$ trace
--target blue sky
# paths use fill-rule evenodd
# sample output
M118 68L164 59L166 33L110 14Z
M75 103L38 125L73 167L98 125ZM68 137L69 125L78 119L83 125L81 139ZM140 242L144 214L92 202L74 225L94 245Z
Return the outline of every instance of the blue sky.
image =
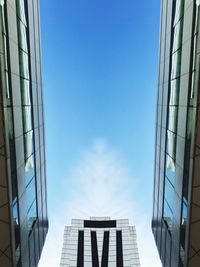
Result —
M102 212L108 212L123 204L128 206L133 203L133 209L129 208L124 214L117 211L112 215L117 217L126 216L134 217L133 223L140 224L140 218L147 218L148 223L144 227L151 239L150 221L152 210L155 114L156 102L159 31L159 18L160 0L147 1L121 0L59 0L55 1L41 0L41 26L42 40L44 96L46 132L47 174L50 229L40 267L53 266L58 266L62 243L62 235L65 224L70 223L70 216L92 216L91 212L95 213L94 206L85 203L82 208L75 205L80 205L81 201L77 202L78 197L87 198L87 190L98 190L99 183L98 179L109 184L109 177L104 176L106 172L112 172L110 178L115 189L113 193L109 198L109 205L101 202ZM149 266L160 267L155 248L147 256L142 248L142 229L138 229L138 236L143 267ZM80 188L85 176L92 181L93 187L88 187L83 193ZM56 239L52 232L57 233L57 250L51 250L51 242ZM119 204L110 198L115 198L115 191L119 191ZM91 173L96 171L98 175L93 179ZM47 261L47 257L51 258L51 266ZM100 187L104 193L103 183ZM72 206L75 213L68 207ZM149 244L155 244L150 239ZM155 265L148 265L151 261Z

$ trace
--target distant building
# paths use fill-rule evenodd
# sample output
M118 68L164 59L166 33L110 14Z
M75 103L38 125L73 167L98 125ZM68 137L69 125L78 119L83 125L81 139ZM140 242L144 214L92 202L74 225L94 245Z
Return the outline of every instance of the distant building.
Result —
M200 74L199 70L200 62L200 0L161 0L161 7L160 48L159 65L158 91L157 110L156 135L155 177L154 184L154 202L152 227L159 253L164 267L200 267L200 104Z
M60 267L68 267L66 266L75 267L96 267L100 266L105 267L140 267L139 255L138 252L135 227L129 226L128 220L111 220L108 217L102 218L91 217L90 220L72 220L72 225L65 227L64 236L64 240L60 265Z
M41 57L39 15L39 0L0 0L0 114L0 267L22 267L37 266L48 229L45 163L45 152L44 129L43 110L42 89L41 66Z

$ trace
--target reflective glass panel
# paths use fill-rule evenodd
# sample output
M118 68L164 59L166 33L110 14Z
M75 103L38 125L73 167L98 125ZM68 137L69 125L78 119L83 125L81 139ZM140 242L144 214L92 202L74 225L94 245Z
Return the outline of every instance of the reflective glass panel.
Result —
M172 184L170 182L166 176L165 181L165 199L167 202L172 212L173 212L174 200L174 188Z
M14 131L13 122L13 118L12 109L9 107L7 107L7 120L6 122L8 126L8 132L10 141L11 140L13 140L14 136Z
M17 199L16 197L15 200L13 202L13 217L14 225L19 225L18 209L18 204Z
M168 155L166 153L166 175L172 184L173 185L174 185L175 177L175 163L173 159Z
M176 25L174 29L173 40L173 46L172 51L173 53L178 50L181 46L182 40L182 32L183 24L183 20L181 19Z
M19 52L20 71L20 74L22 78L30 79L29 70L29 61L28 54L24 52L21 49Z
M180 76L181 60L181 50L179 50L172 55L171 71L171 79L174 79Z
M183 15L184 9L184 0L176 0L175 16L174 19L174 25L178 22Z
M188 208L187 201L183 200L185 199L183 197L182 206L182 216L181 221L180 238L180 245L181 243L180 250L180 256L182 261L184 262L185 258L185 246L186 230L187 216Z
M176 147L176 135L173 133L169 131L167 131L167 139L166 150L170 157L174 159L175 161Z
M169 230L173 229L172 228L173 215L172 211L169 206L167 202L165 200L164 202L164 214L163 216L168 226Z
M19 20L18 21L18 26L19 40L19 44L20 48L26 52L26 53L28 52L27 41L27 30L24 24Z
M26 185L28 184L33 177L35 173L34 166L35 168L34 163L34 155L32 155L26 160L25 165L25 175Z
M30 81L22 78L20 80L21 84L22 100L22 105L31 105L31 101L30 88Z
M32 206L31 206L29 211L28 212L27 216L28 222L28 226L29 230L31 230L34 223L37 217L36 201L35 200L32 204Z
M174 106L169 106L168 109L168 129L173 132L175 133L177 132L177 128L178 112L178 107Z
M20 248L19 250L20 244L20 230L19 219L18 208L18 204L17 197L13 203L13 220L15 236L15 247L16 249L15 254L17 262L18 262L18 261L20 257Z
M16 0L17 8L17 14L21 20L26 26L27 24L26 25L26 20L25 9L24 0Z
M188 208L187 201L185 200L183 200L182 211L182 216L181 225L186 225L187 219Z
M29 184L27 185L26 190L27 207L27 214L30 209L30 206L31 208L33 202L36 198L35 183L35 177L33 177L33 178Z
M195 108L191 107L188 108L187 121L187 140L191 140L193 128L194 127L193 123L194 124L193 120Z
M24 139L25 153L25 159L27 159L33 154L34 150L34 144L33 135L33 131L31 131L29 132L24 135Z
M170 85L170 92L169 101L169 105L178 105L179 99L179 94L180 84L180 80L178 77L177 79L171 80Z
M23 115L23 119L24 133L25 133L33 129L32 116L32 107L30 106L24 106L23 108L22 106Z

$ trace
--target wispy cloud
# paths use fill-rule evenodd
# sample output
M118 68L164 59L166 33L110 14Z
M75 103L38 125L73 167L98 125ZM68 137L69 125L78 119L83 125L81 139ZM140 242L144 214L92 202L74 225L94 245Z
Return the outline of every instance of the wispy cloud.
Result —
M91 216L109 216L113 218L128 218L131 224L135 225L137 230L139 250L142 267L160 267L160 265L150 229L150 221L151 211L145 211L144 208L137 205L137 200L141 192L138 187L136 178L131 174L131 168L128 168L119 153L109 146L105 140L99 139L94 141L89 149L83 149L78 160L70 172L70 176L63 179L63 185L64 191L60 193L60 205L58 210L50 214L50 230L39 267L59 266L59 262L61 254L62 242L64 226L70 224L71 218L88 218ZM71 196L68 197L68 192Z

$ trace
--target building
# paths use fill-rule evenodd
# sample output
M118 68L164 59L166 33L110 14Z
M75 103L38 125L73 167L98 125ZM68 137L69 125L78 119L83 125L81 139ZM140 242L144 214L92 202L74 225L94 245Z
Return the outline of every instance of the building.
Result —
M138 253L135 227L129 226L128 220L112 220L108 217L99 218L91 217L90 220L81 220L73 219L71 226L65 227L64 234L64 240L60 265L60 267L70 266L71 267L96 267L100 266L105 267L140 267L139 255Z
M157 107L156 136L155 172L154 185L154 197L152 227L160 257L164 267L200 267L200 152L200 108L199 104L200 96L199 68L200 50L200 0L162 0L161 5L160 50L159 61L159 69Z
M20 267L37 266L48 229L46 185L45 170L45 153L43 107L42 95L40 34L39 17L39 0L0 0L0 114L0 267L7 267L16 266Z

